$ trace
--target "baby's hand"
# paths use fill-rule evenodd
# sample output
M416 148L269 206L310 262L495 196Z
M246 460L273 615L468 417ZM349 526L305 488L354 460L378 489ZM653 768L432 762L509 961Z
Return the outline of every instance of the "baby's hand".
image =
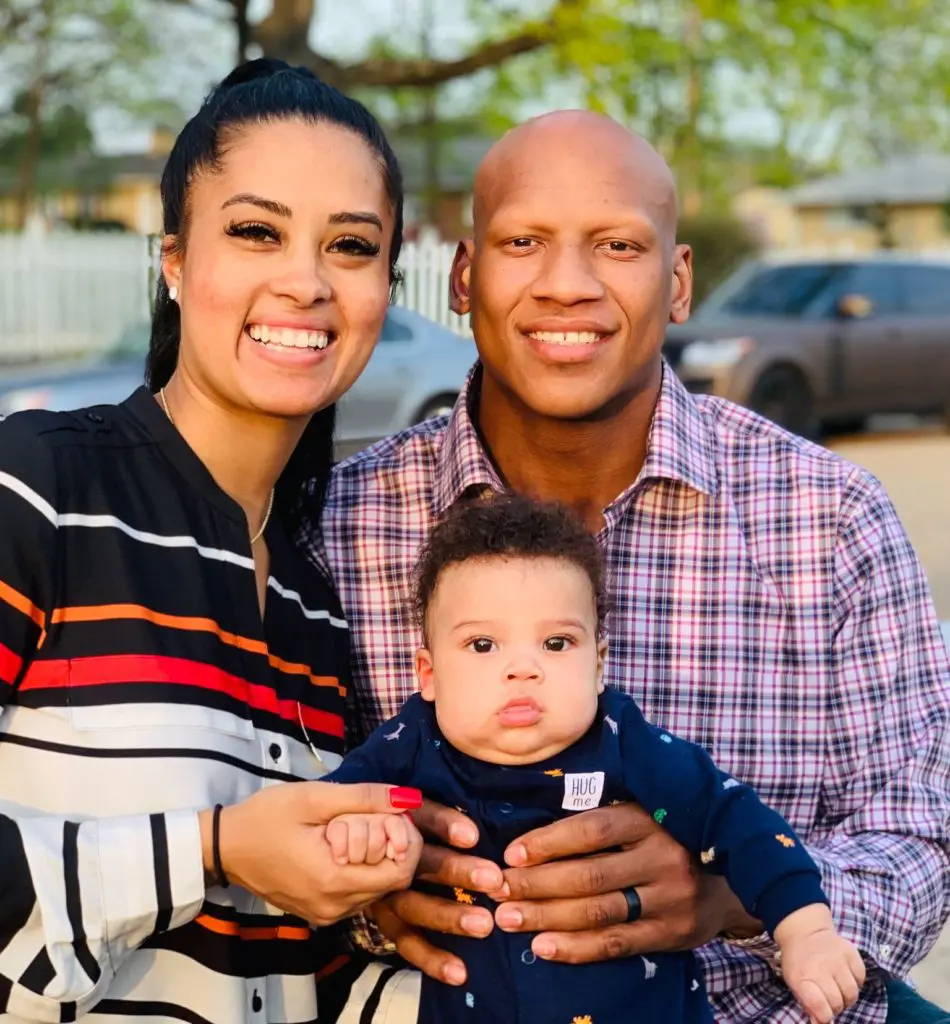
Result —
M776 928L775 937L781 949L781 966L784 979L799 1003L806 1011L812 1024L830 1024L834 1016L855 1003L866 976L865 966L855 946L835 932L828 909L823 904L795 911Z
M410 829L414 828L410 819L404 814L374 813L370 814L345 814L335 817L327 824L325 833L335 861L339 864L362 864L375 865L387 859L399 862L406 859L410 837Z

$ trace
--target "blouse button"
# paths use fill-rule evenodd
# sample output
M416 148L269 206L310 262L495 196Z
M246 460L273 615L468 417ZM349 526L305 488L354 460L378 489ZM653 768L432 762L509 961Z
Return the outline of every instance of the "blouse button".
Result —
M499 812L506 815L510 814L515 810L512 804L507 802L499 804Z
M88 421L94 424L102 424L105 422L103 417L99 414L94 412L90 412L85 415Z
M273 761L277 762L281 759L283 751L279 744L275 743L270 744L269 751L270 755Z
M522 962L526 965L531 965L536 962L537 958L530 947L522 952L521 957Z

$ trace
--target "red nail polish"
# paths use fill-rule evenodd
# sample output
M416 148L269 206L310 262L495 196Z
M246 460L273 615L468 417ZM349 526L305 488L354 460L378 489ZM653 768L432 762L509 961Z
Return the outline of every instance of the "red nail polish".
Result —
M421 791L415 788L407 787L395 787L389 790L389 797L391 805L395 808L408 810L417 809L422 806L423 798Z

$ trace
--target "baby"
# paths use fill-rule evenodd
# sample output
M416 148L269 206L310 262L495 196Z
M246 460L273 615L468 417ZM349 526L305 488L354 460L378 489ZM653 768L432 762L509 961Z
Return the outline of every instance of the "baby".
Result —
M597 541L562 509L508 496L458 506L431 534L417 568L417 605L426 646L416 656L419 691L326 779L339 782L375 781L420 788L426 797L471 816L481 836L473 853L504 866L503 851L517 836L576 812L623 801L637 802L709 871L723 875L749 914L762 922L780 948L783 978L813 1022L831 1022L833 1005L853 1005L866 972L856 948L836 933L818 869L789 824L759 800L753 790L717 769L704 750L646 722L634 700L604 686L604 570ZM485 939L439 935L435 940L465 961L469 980L460 989L423 978L419 1021L478 1021L603 1024L628 1019L690 1023L714 1021L697 962L691 951L580 965L539 960L530 949L532 936L495 930ZM395 815L345 815L328 823L327 838L339 862L373 862L405 855L405 820ZM458 901L496 908L487 896L454 889ZM630 915L634 919L638 909L634 890Z

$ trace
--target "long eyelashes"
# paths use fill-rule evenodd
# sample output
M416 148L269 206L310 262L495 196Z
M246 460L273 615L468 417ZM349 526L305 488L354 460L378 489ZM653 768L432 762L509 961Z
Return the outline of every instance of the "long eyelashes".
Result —
M279 232L270 226L261 222L247 222L241 223L231 222L225 229L226 235L256 242L279 242L281 237ZM380 245L356 235L346 235L335 240L329 247L329 251L351 256L369 258L378 256L381 251Z

